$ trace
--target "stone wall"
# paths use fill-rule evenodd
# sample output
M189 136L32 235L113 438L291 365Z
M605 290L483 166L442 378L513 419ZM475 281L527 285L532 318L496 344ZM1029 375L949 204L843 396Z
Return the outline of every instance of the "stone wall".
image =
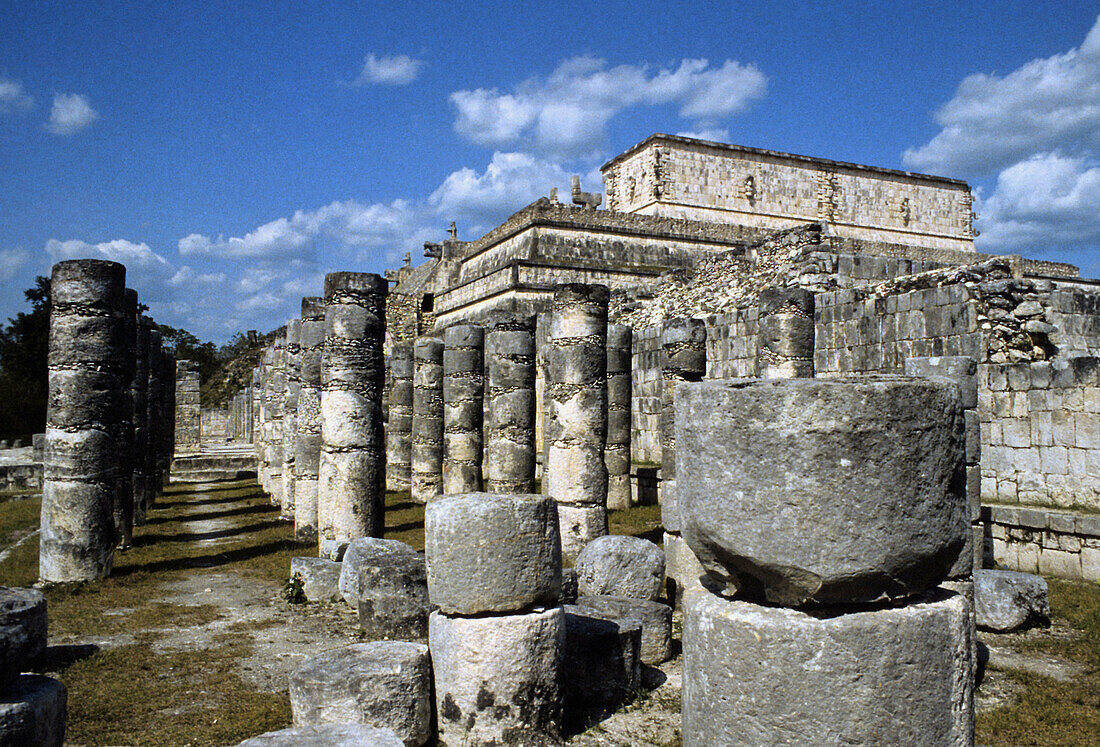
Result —
M1001 567L1025 572L1096 581L1100 580L1100 516L1040 508L1013 507L996 505L983 508L983 517L991 544L992 559Z
M202 437L208 440L224 440L228 435L228 411L223 408L202 408L200 412L200 425Z
M197 363L187 360L179 360L176 365L175 388L175 444L177 451L190 451L198 449L201 441L200 378Z
M988 364L979 367L979 414L982 432L982 495L985 502L1064 508L1079 507L1100 511L1100 358L1081 357L1067 360L1002 365Z

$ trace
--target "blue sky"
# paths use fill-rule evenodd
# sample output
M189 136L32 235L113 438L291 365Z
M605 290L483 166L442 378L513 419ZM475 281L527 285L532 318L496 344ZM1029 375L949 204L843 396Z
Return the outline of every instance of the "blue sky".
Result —
M978 194L979 250L1072 261L1087 275L1100 276L1100 27L1096 2L572 3L489 4L265 2L181 3L35 2L4 0L0 10L0 319L25 309L22 290L60 258L103 255L127 263L129 281L158 320L220 342L245 329L269 330L297 313L300 296L319 294L324 273L335 270L383 271L410 249L419 262L423 240L439 240L454 219L462 239L471 239L577 172L589 190L600 190L598 165L654 132L694 133L739 144L967 179Z

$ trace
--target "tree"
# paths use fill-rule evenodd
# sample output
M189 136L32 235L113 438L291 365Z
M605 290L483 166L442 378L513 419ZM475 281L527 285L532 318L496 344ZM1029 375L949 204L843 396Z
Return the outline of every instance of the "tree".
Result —
M31 312L20 312L5 326L0 328L0 438L7 439L20 438L28 440L32 434L44 431L48 390L47 354L48 350L50 281L49 277L37 276L33 287L23 291L32 308Z

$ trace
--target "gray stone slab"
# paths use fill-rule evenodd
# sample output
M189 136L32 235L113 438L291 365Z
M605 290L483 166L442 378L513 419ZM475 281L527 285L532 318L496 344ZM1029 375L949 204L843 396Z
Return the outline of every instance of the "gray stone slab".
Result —
M962 550L969 527L963 477L963 419L956 388L932 380L893 376L872 376L844 379L734 380L682 384L677 391L678 491L684 538L712 578L780 604L860 602L916 594L941 583Z
M392 730L407 745L423 745L431 738L431 668L427 645L401 641L376 641L343 647L310 658L290 676L290 697L295 726L360 723Z
M354 609L358 609L361 574L364 567L375 565L381 560L395 556L406 558L409 562L414 563L421 560L417 552L407 544L394 540L389 540L371 537L367 537L354 540L350 543L343 557L339 582L339 590L345 601Z
M641 628L639 647L639 659L644 664L658 664L672 657L672 609L664 603L642 599L600 595L600 596L579 596L575 606L599 617L621 623L631 621L638 623Z
M965 745L973 744L973 684L971 678L971 630L966 600L945 590L926 600L903 606L844 614L840 609L812 614L796 610L727 600L704 590L689 590L684 599L683 741L685 745L846 744Z
M557 513L553 499L542 495L470 493L443 497L428 504L425 515L425 542L430 601L445 613L470 615L488 612L517 612L536 605L557 604L561 587L561 548L559 543Z
M665 558L662 549L653 543L641 538L621 535L608 535L591 540L578 555L574 567L577 572L579 594L585 596L608 595L652 600L659 599L663 589L665 573Z
M430 608L424 557L416 552L387 555L361 565L358 598L358 613L360 628L372 638L424 638L427 634L427 625Z
M600 614L575 605L565 605L565 653L562 665L562 678L567 712L582 716L596 709L617 707L641 685L640 653L641 625L637 620L608 620Z
M47 604L45 596L38 590L22 588L0 587L0 690L41 659L47 645Z
M295 727L266 733L241 742L237 747L404 747L404 743L391 729L374 727L363 724L326 724L328 725Z
M1049 623L1049 606L1048 585L1042 577L1032 574L1012 571L984 570L974 571L974 589L976 624L981 629L996 632L1011 632Z
M303 557L295 557L291 559L290 578L294 579L297 574L302 578L303 592L309 602L331 602L341 600L342 596L339 589L339 582L342 564L325 558Z
M29 674L20 676L0 691L0 745L10 746L59 747L64 743L67 715L67 690L59 680L39 675Z

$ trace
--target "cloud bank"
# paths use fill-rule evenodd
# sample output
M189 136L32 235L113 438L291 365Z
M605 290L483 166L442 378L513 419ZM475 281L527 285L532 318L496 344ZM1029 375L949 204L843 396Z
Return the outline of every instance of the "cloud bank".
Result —
M53 134L61 136L71 136L83 130L92 124L99 116L85 96L80 94L56 94L53 99L53 103L46 129Z

